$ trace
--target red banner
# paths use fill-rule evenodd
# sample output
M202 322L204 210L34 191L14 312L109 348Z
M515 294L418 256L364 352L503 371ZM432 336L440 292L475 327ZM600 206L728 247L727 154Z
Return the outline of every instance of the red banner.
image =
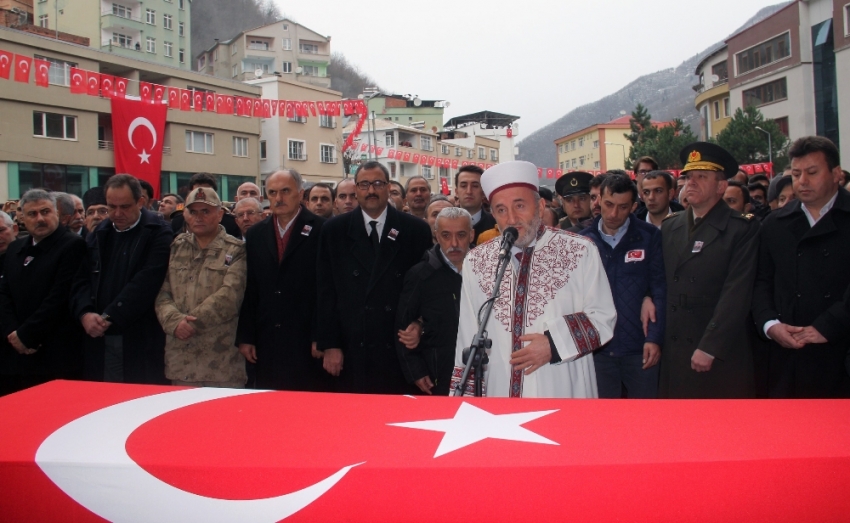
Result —
M180 108L180 88L170 87L168 90L168 104L170 108L175 110Z
M149 182L154 188L155 198L159 198L162 154L167 107L162 104L148 104L127 99L113 98L111 102L114 146L115 168L116 173L127 173Z
M15 54L15 76L14 81L28 84L33 58L19 55Z
M13 61L14 61L14 54L10 52L6 51L0 50L0 78L8 80L9 79Z
M153 93L152 84L145 82L139 82L139 95L142 101L148 103L152 103L153 99Z
M101 81L100 74L96 72L87 71L86 76L87 89L86 89L88 96L99 96L100 92L100 85Z
M447 179L445 178L440 178L441 189L441 193L445 195L449 195L450 191Z
M115 92L114 96L120 98L124 98L126 95L128 81L126 78L116 77L115 80Z
M42 87L49 87L49 74L50 62L46 60L38 59L34 59L35 77L36 85Z
M187 89L180 89L180 109L183 111L191 111L191 91Z
M101 87L100 87L102 95L107 98L112 98L115 93L115 77L111 75L101 74Z

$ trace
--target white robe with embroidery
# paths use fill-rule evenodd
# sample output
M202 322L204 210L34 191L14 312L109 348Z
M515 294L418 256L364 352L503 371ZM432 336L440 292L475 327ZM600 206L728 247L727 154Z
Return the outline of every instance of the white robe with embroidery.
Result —
M598 398L592 351L611 339L616 321L616 311L608 281L598 250L591 240L566 231L547 227L535 244L530 263L522 325L524 334L549 332L562 360L556 365L547 364L522 379L522 397ZM491 295L497 269L501 238L497 237L470 251L463 263L463 282L456 352L456 375L463 366L462 352L471 342L478 328L477 314L482 305ZM486 328L493 345L489 352L489 364L485 370L485 396L510 396L512 339L511 328L518 276L517 264L509 263L502 281L500 297L496 301Z

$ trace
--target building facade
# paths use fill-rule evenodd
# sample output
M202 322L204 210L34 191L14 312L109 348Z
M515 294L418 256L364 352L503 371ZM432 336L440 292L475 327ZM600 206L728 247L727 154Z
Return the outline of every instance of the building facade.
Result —
M700 115L699 138L704 141L716 137L728 124L731 119L731 102L729 93L728 56L728 48L724 45L705 58L698 64L695 72L699 79L699 83L693 87L697 94L695 101L695 106Z
M253 80L261 76L278 75L285 79L330 89L331 80L328 74L331 50L331 37L321 35L299 24L284 19L279 21L243 32L229 40L216 42L213 46L197 55L196 60L196 67L199 72L225 78L241 81Z
M555 140L555 144L557 152L558 168L564 171L600 171L604 172L610 169L625 169L625 162L631 151L631 144L624 136L630 132L629 116L625 116L603 124L597 124L575 132ZM656 126L662 123L653 121Z
M444 131L460 131L467 134L466 143L461 142L461 144L471 148L475 146L475 137L485 137L499 142L498 155L498 161L514 161L518 153L516 142L519 128L518 121L520 117L489 111L483 111L476 113L454 117L445 123Z
M122 56L188 70L191 68L191 29L190 18L191 0L86 0L40 0L33 5L34 23L40 27L81 36L89 39L91 47Z
M102 185L109 176L115 174L110 100L101 96L70 94L70 68L75 67L129 79L127 97L137 96L140 81L181 88L243 96L259 96L260 88L241 83L210 77L189 71L132 59L95 49L0 27L0 48L26 56L38 57L50 61L49 88L35 87L32 79L29 84L0 80L0 178L0 201L19 198L29 188L40 187L81 195L91 187ZM164 149L162 161L162 192L186 193L189 177L196 172L209 172L218 179L222 200L232 199L240 183L258 180L260 119L204 112L169 110L163 139Z
M412 95L378 94L366 100L370 114L374 113L375 118L392 122L399 125L428 131L435 134L443 128L444 111L447 104L444 100L424 100Z
M335 184L344 177L344 170L341 158L341 148L343 144L341 118L337 116L296 117L290 118L275 116L268 119L261 119L260 154L260 169L262 182L270 174L282 169L293 168L303 175L305 181ZM273 99L307 101L341 101L341 93L317 86L306 84L282 77L273 76L266 78L249 81L248 84L261 88L263 98Z

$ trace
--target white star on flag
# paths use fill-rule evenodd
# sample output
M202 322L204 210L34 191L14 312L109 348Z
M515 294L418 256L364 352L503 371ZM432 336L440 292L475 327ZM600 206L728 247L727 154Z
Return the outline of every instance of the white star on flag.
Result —
M151 155L146 153L145 149L143 149L141 154L137 155L141 158L140 163L148 163L149 165L149 159Z
M523 424L558 411L556 410L540 411L498 415L487 412L468 403L463 402L453 418L400 423L391 423L387 425L416 429L445 432L433 458L435 458L488 438L515 441L556 445L560 444L522 427Z

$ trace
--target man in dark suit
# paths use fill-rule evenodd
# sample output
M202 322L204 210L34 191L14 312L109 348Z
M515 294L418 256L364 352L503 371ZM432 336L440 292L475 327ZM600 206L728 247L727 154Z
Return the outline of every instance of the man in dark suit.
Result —
M748 332L748 317L756 268L759 234L759 223L731 210L723 200L728 179L738 172L737 162L726 150L714 144L698 142L685 147L680 154L688 180L684 196L691 202L688 211L671 215L662 223L662 242L667 283L667 325L661 360L659 396L667 398L737 398L754 397L753 361Z
M663 221L667 216L675 212L684 211L683 207L672 199L675 192L675 180L670 172L662 171L651 171L643 176L641 184L642 189L639 193L641 196L643 205L635 212L637 218L651 224L660 229Z
M173 235L167 223L145 209L141 186L136 178L127 174L118 174L109 178L105 185L105 196L109 214L86 239L88 254L73 284L70 310L86 331L84 359L86 380L151 384L166 384L164 369L165 334L155 314L154 303L167 273Z
M24 194L21 200L22 215L31 236L13 241L6 251L2 276L0 280L0 325L3 339L0 345L0 394L12 392L54 379L78 378L82 367L82 331L70 315L68 301L71 283L85 255L85 241L60 225L55 196L41 189L33 189Z
M396 311L406 272L422 259L424 252L432 246L431 231L425 221L400 212L388 205L389 172L381 163L372 161L361 164L355 175L356 193L360 209L335 217L323 225L318 258L318 350L323 351L323 367L332 375L341 377L340 389L347 392L396 394L415 392L417 388L406 383L396 352Z
M246 233L247 273L248 280L237 329L236 344L249 363L256 363L256 387L262 389L319 391L328 389L329 376L322 369L321 361L313 358L320 355L315 349L316 323L316 264L320 233L324 220L302 206L302 177L297 171L290 169L274 173L267 178L265 185L273 215L250 228Z
M485 198L480 182L484 170L475 165L467 165L460 168L455 178L455 190L458 200L459 207L463 208L472 216L473 236L470 246L475 246L479 235L483 232L492 229L496 226L496 222L492 215L483 209L483 205Z
M850 283L850 194L840 186L843 176L839 162L839 151L827 137L801 137L790 148L792 183L797 199L770 213L764 221L752 310L759 334L770 339L768 371L768 396L778 398L829 398L849 396L848 377L844 364L850 344L850 312L846 299Z

